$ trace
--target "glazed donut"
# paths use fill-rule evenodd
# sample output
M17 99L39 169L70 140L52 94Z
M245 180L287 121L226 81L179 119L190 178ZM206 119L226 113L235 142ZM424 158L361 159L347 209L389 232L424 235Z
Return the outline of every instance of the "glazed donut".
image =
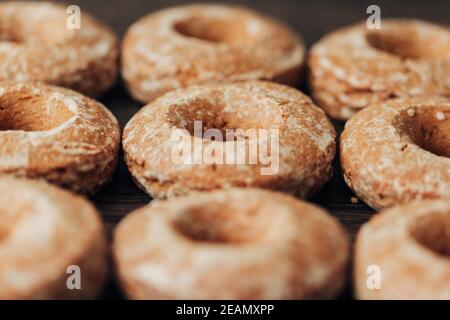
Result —
M178 88L196 84L217 83L228 81L266 79L295 86L299 81L301 70L304 63L305 49L301 38L288 27L273 19L245 8L240 7L212 4L196 4L180 6L162 10L144 17L130 27L122 44L122 73L131 95L142 102L148 102L168 91Z
M382 19L382 29L368 29L365 23L352 26L337 30L326 36L316 44L312 48L309 60L310 74L310 85L314 101L320 106L324 108L331 117L338 119L347 119L359 110L374 103L381 102L391 98L430 95L450 96L450 28L416 20L398 19Z
M110 87L116 78L118 61L118 41L110 29L83 11L81 15L81 22L80 29L73 29L67 28L71 18L64 6L48 2L11 1L0 3L0 80L24 81L39 81L70 88L91 96L96 96Z
M93 206L87 201L79 196L50 185L42 181L25 180L8 177L1 177L0 183L0 299L86 299L96 297L101 290L107 274L107 245L106 234L98 214ZM81 289L68 289L68 279L72 273L70 266L79 266Z
M364 225L357 236L354 265L356 294L359 299L427 299L434 300L439 299L450 300L450 200L423 200L389 209L377 215L368 223ZM368 278L370 273L374 276L381 275L378 290L370 280L368 285ZM370 266L376 266L377 270L370 271Z
M78 192L93 194L112 178L116 166L120 144L120 129L117 121L111 113L101 104L71 90L38 83L22 83L0 82L0 142L0 175L11 175L30 178L41 178L61 186L66 187Z
M292 299L333 298L337 296L345 284L349 254L349 240L337 221L317 207L284 194L258 189L236 189L218 190L207 193L201 192L169 200L154 201L149 205L130 214L120 223L114 233L113 251L118 279L127 296L132 299Z
M322 110L314 105L308 97L293 88L274 83L258 81L195 86L170 92L150 103L139 111L129 122L124 129L123 146L127 165L138 185L153 197L161 198L185 194L193 190L208 190L235 186L244 187L260 187L285 191L306 198L317 192L329 179L332 174L332 166L335 153L335 131ZM264 152L267 147L266 158L257 155L253 164L249 159L252 151ZM193 158L174 161L173 153L180 152ZM221 140L210 139L206 134L211 131L219 132ZM196 121L201 121L199 130L205 130L203 134L198 135L195 128ZM226 135L230 129L237 129L231 139ZM211 160L206 156L208 152L219 156Z
M340 155L344 178L349 187L364 201L372 207L378 209L412 201L413 199L429 198L450 197L450 99L441 97L396 99L371 106L359 112L348 121L341 136Z

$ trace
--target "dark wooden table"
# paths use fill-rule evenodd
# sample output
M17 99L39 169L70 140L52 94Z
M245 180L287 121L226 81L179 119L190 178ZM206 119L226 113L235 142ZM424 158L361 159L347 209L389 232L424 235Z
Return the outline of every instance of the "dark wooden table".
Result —
M231 1L245 5L279 18L294 27L303 37L308 46L318 40L327 32L343 25L366 19L366 9L369 4L376 4L380 6L382 18L387 17L414 17L442 23L449 23L450 2L446 0L434 1L352 1L348 0L336 1L325 0L305 1L294 1L267 0L253 1ZM129 212L148 203L151 199L134 185L125 165L121 159L113 182L92 199L102 214L110 231ZM87 10L110 25L121 38L128 27L141 16L161 8L182 3L184 1L143 0L109 1L105 0L77 0L70 3L80 5L82 11ZM362 202L352 203L350 199L354 196L344 183L337 160L335 166L335 172L333 178L322 191L311 201L327 209L344 224L352 239L359 228L374 212ZM128 95L120 81L115 87L103 96L101 100L115 115L123 127L131 117L142 105L132 100ZM104 296L104 298L120 298L120 294L112 280ZM344 123L334 122L336 129L340 134ZM349 289L344 297L352 297ZM299 88L308 93L307 86Z

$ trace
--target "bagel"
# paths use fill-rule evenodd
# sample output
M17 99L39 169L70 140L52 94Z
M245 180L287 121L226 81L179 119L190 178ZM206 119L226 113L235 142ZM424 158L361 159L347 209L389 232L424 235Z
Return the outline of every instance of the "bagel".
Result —
M372 106L359 112L348 121L341 136L340 152L341 164L345 181L358 197L375 209L393 206L397 204L409 202L415 199L450 197L450 99L442 97L429 97L427 98L412 98L392 100Z
M159 200L130 214L122 221L114 232L113 251L118 279L126 295L132 299L291 299L334 298L339 294L345 283L349 253L349 240L338 222L321 209L284 194L256 189L228 189L206 193L202 192L169 200Z
M417 20L399 19L382 19L382 29L368 29L365 23L339 29L327 35L312 47L309 60L310 74L310 83L313 99L319 106L323 107L331 117L343 120L347 119L359 110L373 104L397 97L403 98L427 95L438 95L450 97L450 29L445 26L441 26Z
M65 6L48 2L9 1L0 4L0 50L0 80L19 81L38 81L70 88L91 96L97 96L112 85L116 77L118 66L118 42L115 36L109 28L95 19L87 13L82 12L80 29L71 29L67 27L69 16Z
M98 214L93 206L81 197L48 184L42 181L25 180L8 177L0 177L0 299L82 299L95 298L101 290L107 274L107 243L106 234ZM79 267L80 289L69 289L68 285L69 281L71 266Z
M295 86L299 81L301 70L304 63L305 49L301 38L286 26L271 18L242 7L211 4L196 4L175 7L161 10L143 17L129 28L122 43L122 74L131 95L136 99L145 103L150 101L170 90L195 84L218 83L229 81L264 79Z
M328 181L332 174L332 165L335 153L335 131L322 110L314 105L308 97L293 88L274 83L258 81L195 86L170 92L150 103L133 116L124 129L123 142L125 160L132 175L139 186L153 197L162 198L185 194L193 190L209 190L234 186L243 187L260 187L285 191L306 198L314 194ZM185 158L175 161L173 154L181 150L190 157L193 153L194 160ZM222 136L220 141L207 138L207 131L217 131ZM253 151L263 152L265 147L267 158L261 157L261 153L257 154L253 163L249 159ZM199 136L196 132L196 121L200 121L200 131L206 130L204 134ZM238 129L230 139L226 134L232 129ZM208 159L207 153L215 154L216 158ZM196 161L196 157L204 158Z
M423 200L389 209L377 215L362 227L357 237L354 262L356 295L360 299L411 299L450 300L450 200L441 200ZM367 271L370 266L377 266L380 278L379 287L368 286L368 275ZM373 273L369 276L378 276Z
M120 129L117 121L111 113L101 104L71 90L38 83L22 83L0 82L0 151L0 176L9 175L34 179L42 178L56 184L82 193L93 194L112 178L116 166L120 144Z

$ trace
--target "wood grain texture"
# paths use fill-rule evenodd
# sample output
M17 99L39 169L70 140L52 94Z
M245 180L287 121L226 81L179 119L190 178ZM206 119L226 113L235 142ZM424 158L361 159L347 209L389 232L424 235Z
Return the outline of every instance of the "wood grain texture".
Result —
M374 1L362 1L358 2L349 0L335 1L328 0L314 1L295 1L264 0L256 1L245 0L241 1L221 1L225 3L239 3L277 17L294 27L303 37L308 47L328 32L340 26L366 19L366 8ZM136 187L131 178L121 156L121 160L113 182L100 193L92 199L101 212L110 231L129 212L148 203L151 199ZM127 28L140 17L159 8L185 3L181 1L145 0L110 1L104 0L78 0L70 3L79 5L82 11L87 10L110 25L121 38ZM324 189L312 201L328 210L344 224L348 232L353 238L360 226L369 219L374 212L361 202L355 204L350 201L353 195L344 182L340 170L338 161L336 161L334 176ZM434 1L419 1L375 1L381 8L382 17L413 17L443 23L449 23L450 2L446 0ZM122 128L132 116L140 109L141 105L130 98L119 80L117 85L102 97L101 101L112 111L119 120ZM111 281L104 298L120 298L120 294ZM343 123L333 122L339 134L342 130ZM351 291L346 291L345 298L351 297ZM304 86L299 89L308 93L308 88Z

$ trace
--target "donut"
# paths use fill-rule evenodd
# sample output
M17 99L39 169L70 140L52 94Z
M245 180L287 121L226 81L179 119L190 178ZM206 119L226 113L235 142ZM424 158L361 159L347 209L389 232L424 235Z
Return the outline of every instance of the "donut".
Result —
M418 97L403 99L399 98L376 104L359 112L348 121L341 136L340 152L341 164L345 181L358 197L375 209L390 207L400 203L406 203L416 199L450 197L450 99L442 97Z
M258 187L286 191L306 199L316 193L331 178L335 147L335 131L322 109L315 106L307 96L289 86L261 81L242 82L193 86L169 92L145 106L128 122L124 130L123 145L126 163L138 186L155 198L162 198L181 195L194 190L202 191L232 187ZM221 136L213 139L208 134L212 131ZM176 158L176 153L181 153L180 159Z
M310 71L309 79L313 100L335 119L346 120L361 109L375 103L398 97L402 98L432 95L450 96L450 29L446 26L442 26L418 20L400 19L382 19L382 29L368 29L365 23L354 25L337 30L327 35L312 47L308 63Z
M349 241L340 224L322 209L284 194L260 189L233 189L199 192L169 200L156 200L128 215L118 226L114 232L113 252L118 280L127 297L133 299L294 299L333 298L337 296L345 284L349 254Z
M84 299L95 298L101 290L107 274L107 245L106 234L98 213L87 200L70 192L62 190L43 181L26 180L9 177L0 177L0 299ZM72 286L78 283L69 278L78 266L79 284L81 288Z
M266 79L294 86L299 82L301 70L304 63L305 51L302 39L292 30L278 21L243 7L212 4L195 4L168 8L145 16L131 26L127 32L122 44L122 74L131 95L145 104L168 91L196 84L217 83L245 80Z
M357 237L356 243L354 265L354 273L356 294L359 299L424 299L435 300L439 299L450 300L450 199L438 199L436 200L421 200L388 209L377 215L362 227ZM377 287L376 278L367 279L369 276L374 277L381 276Z
M118 56L119 46L116 37L109 28L85 12L81 12L81 24L79 29L74 29L70 22L76 17L69 14L67 6L46 2L11 1L0 3L0 80L21 81L38 81L70 88L90 96L97 96L111 86L115 80L118 67Z
M34 179L44 179L50 182L82 193L93 194L111 179L116 166L120 144L120 130L117 120L102 104L71 90L39 83L19 83L2 81L0 87L0 176L9 175Z

